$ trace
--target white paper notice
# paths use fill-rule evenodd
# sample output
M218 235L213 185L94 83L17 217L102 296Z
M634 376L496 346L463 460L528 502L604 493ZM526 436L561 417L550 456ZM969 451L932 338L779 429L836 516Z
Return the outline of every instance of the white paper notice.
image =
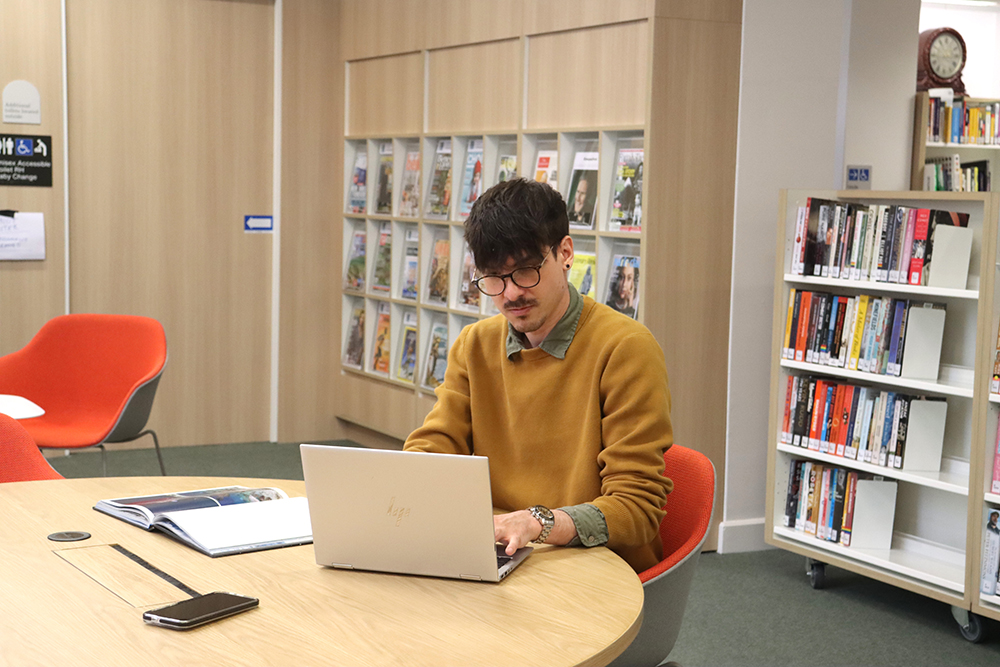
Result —
M45 260L45 246L44 217L42 213L26 213L18 212L12 217L0 214L0 260Z

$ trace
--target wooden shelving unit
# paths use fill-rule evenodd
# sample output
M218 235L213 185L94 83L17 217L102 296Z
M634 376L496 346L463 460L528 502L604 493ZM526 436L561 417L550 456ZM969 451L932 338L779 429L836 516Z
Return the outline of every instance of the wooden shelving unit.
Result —
M831 564L949 603L966 637L973 640L982 627L977 615L1000 618L998 598L978 594L984 512L1000 499L987 494L1000 404L988 393L1000 310L996 256L1000 195L986 193L814 191L783 191L779 209L771 389L766 522L766 542L806 556L810 567L821 569L812 582L822 581L821 567ZM861 204L884 204L967 212L974 239L968 281L964 290L792 275L791 262L797 211L811 197ZM936 381L915 380L787 360L782 354L790 288L821 291L846 296L872 294L946 303L947 309L939 375ZM932 472L889 468L797 446L781 440L786 390L790 375L837 378L861 385L947 400L947 408L941 466ZM790 471L796 459L837 466L844 469L879 475L897 486L891 535L884 535L889 549L847 547L783 526Z
M962 163L989 160L990 171L994 178L1000 178L1000 144L979 144L957 143L950 141L936 141L931 139L928 134L930 119L929 96L927 92L917 92L915 99L911 169L911 189L917 191L924 190L924 166L927 159L944 157L959 154ZM971 104L997 104L1000 100L973 98L966 98ZM994 185L994 190L1000 189Z

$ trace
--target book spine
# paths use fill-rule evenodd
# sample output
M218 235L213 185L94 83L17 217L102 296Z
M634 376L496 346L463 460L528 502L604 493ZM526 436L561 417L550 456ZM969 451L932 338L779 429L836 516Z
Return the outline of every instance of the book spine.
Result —
M852 407L851 428L849 434L849 439L845 448L845 458L853 460L857 458L857 453L863 428L865 411L868 401L868 391L866 387L857 387L854 393L854 406Z
M874 261L875 275L873 280L881 282L885 281L887 277L887 272L886 268L887 264L888 236L890 233L890 211L891 207L886 205L879 205L879 221L876 240L877 246L877 261Z
M868 295L860 295L858 298L858 306L856 315L850 354L847 366L849 370L858 370L859 358L860 353L865 321L868 316L867 308L869 299Z
M896 396L895 392L889 392L885 406L882 430L880 434L881 440L878 451L878 458L877 465L886 466L887 456L888 449L892 438L895 421Z
M905 452L905 448L908 426L908 419L910 407L913 397L904 395L900 400L900 406L895 451L895 455L892 464L894 468L901 469Z
M873 390L866 391L866 401L862 413L862 425L861 434L859 435L854 458L859 461L865 462L865 453L869 439L873 417L877 402L877 397Z
M828 365L840 366L842 356L844 332L844 327L847 316L847 309L851 301L846 297L837 297L838 302L837 315L832 332L831 338L830 357L827 361Z
M796 398L797 402L795 410L795 419L792 431L792 445L798 447L807 447L807 442L803 444L803 437L807 440L808 436L810 398L814 382L811 378L799 377L797 384L797 393Z
M837 469L836 482L834 489L834 509L832 519L832 524L829 539L835 543L839 543L841 536L843 521L847 480L848 475L846 469Z
M793 409L794 403L792 398L795 388L797 375L789 375L786 384L785 403L782 427L780 438L781 443L791 443L791 426L793 422Z
M805 361L806 341L808 333L808 326L809 314L812 297L812 293L808 291L803 291L802 295L798 319L798 331L795 348L795 360L800 362Z
M830 242L827 250L826 263L823 273L824 277L838 278L837 268L838 269L837 261L840 253L840 245L841 225L843 224L844 206L838 204L833 209L830 221L831 226L828 235Z
M845 491L845 506L840 537L840 544L846 547L850 546L852 526L853 526L854 508L854 502L857 486L858 474L855 470L848 473Z
M899 344L899 335L905 309L905 301L898 299L893 299L893 314L892 331L890 335L889 348L886 369L887 375L897 375L896 369Z
M795 275L803 275L804 271L803 257L804 251L806 231L806 222L808 211L807 207L798 207L794 233L794 238L791 262L791 272Z
M1000 572L1000 532L998 532L996 516L998 511L994 509L988 509L988 522L983 531L983 551L981 564L982 570L980 592L989 595L996 595L997 589L997 580Z
M840 345L835 365L841 368L846 368L848 359L850 355L850 351L858 300L855 296L847 299L844 311L844 324L840 335L841 337Z
M888 282L894 283L898 283L898 269L897 264L899 260L898 248L900 243L901 232L905 219L905 207L899 206L894 206L890 208L890 232L887 236L887 258L886 265Z
M815 358L816 332L818 323L822 316L825 294L821 293L813 293L811 300L808 326L806 334L805 353L805 361L808 363L815 363Z
M826 383L822 380L816 380L815 387L811 398L812 402L811 419L808 440L808 448L812 450L819 450L819 439L822 426L822 422L826 397Z
M784 522L784 527L794 527L798 504L798 500L800 489L800 480L802 461L797 459L793 459L790 466L786 499Z
M831 468L827 466L823 470L820 483L819 506L817 516L817 524L816 537L822 539L826 539L827 531L827 521L829 509Z
M792 337L794 318L797 311L797 290L794 288L790 288L788 303L788 309L782 355L784 359L794 358L794 340Z
M836 444L836 455L841 457L845 456L847 444L850 442L851 433L853 426L852 418L857 406L857 388L852 385L845 385L841 413L841 421Z
M818 450L822 453L827 453L829 446L829 442L830 432L833 426L835 411L835 401L837 384L833 383L825 383L826 398L825 402L822 406L823 412L820 424L820 429L818 437L819 445Z
M859 352L858 370L866 372L870 370L871 351L875 327L877 324L879 313L881 306L881 299L874 297L870 297L870 303L867 313L861 340L861 348Z
M863 253L867 216L865 211L858 209L855 213L854 234L854 238L851 249L850 258L850 273L849 278L852 280L860 280L860 265Z
M821 480L823 466L819 464L813 463L810 466L807 490L807 504L805 510L805 514L804 531L809 534L815 534L816 530L816 520L818 496L818 478Z

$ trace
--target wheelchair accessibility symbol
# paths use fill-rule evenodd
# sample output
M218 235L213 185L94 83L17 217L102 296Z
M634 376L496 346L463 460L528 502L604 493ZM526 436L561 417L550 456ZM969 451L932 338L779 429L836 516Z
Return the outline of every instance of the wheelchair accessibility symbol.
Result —
M15 154L19 156L32 156L34 152L34 143L32 139L24 138L17 138L16 140Z

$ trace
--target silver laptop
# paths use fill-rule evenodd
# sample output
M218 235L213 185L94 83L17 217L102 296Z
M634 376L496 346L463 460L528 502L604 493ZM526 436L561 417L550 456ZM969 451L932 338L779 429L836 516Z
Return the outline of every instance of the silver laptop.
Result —
M300 448L312 527L316 562L323 566L494 582L499 582L532 552L530 547L521 548L510 558L494 540L493 517L488 458L482 457L301 444Z

